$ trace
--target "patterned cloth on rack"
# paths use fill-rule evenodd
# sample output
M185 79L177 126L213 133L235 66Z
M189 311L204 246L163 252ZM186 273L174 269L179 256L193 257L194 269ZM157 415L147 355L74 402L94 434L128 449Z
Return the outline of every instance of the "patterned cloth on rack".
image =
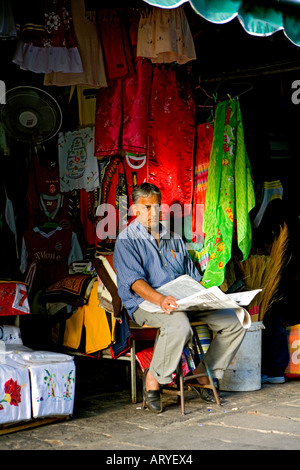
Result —
M99 172L97 159L94 156L94 128L87 127L73 132L59 133L58 145L60 181L60 186L61 192L67 192L76 189L84 189L87 191L91 191L99 187Z
M219 286L224 281L226 265L231 256L234 227L235 221L237 232L237 244L242 253L244 261L248 257L252 240L252 233L249 213L255 204L255 198L251 173L251 169L245 147L241 113L238 100L234 99L222 102L217 106L213 141L210 159L204 217L205 248L209 251L210 259L202 280L203 286L208 287L215 285Z

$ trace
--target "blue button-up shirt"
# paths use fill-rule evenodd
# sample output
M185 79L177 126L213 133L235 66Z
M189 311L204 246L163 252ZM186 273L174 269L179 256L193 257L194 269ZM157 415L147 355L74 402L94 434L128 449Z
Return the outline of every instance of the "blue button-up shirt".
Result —
M114 250L113 264L117 274L118 293L130 317L144 299L137 295L131 288L132 284L139 279L146 281L152 288L156 289L166 283L182 275L187 274L194 278L195 280L200 281L202 277L191 260L183 240L179 235L169 231L161 225L159 245L146 228L135 219L132 223L121 232L117 239Z

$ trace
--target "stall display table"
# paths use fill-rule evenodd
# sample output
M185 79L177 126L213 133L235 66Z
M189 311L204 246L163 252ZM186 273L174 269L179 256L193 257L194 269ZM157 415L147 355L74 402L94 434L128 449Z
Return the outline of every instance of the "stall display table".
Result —
M18 322L19 315L30 314L26 284L21 282L1 280L0 285L0 435L69 418L73 414L75 390L75 364L73 358L68 355L46 351L35 351L23 345ZM2 325L9 317L14 317L14 325Z
M75 365L73 360L69 355L44 351L35 351L22 345L5 344L5 349L1 346L0 355L0 434L22 423L23 427L26 422L30 421L30 426L40 425L44 418L56 418L64 418L73 415L75 391Z

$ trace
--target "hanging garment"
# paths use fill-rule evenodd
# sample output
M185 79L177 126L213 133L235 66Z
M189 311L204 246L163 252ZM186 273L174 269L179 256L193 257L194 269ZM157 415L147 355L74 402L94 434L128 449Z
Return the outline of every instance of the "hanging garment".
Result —
M120 231L124 229L133 219L134 217L130 208L132 204L131 196L133 187L147 180L147 160L146 155L137 155L126 153L124 157L120 156L114 157L103 167L101 179L101 193L99 201L99 205L96 211L98 217L90 218L86 209L81 209L81 218L82 224L85 228L86 235L90 243L93 237L96 243L104 240L108 241L115 240ZM85 201L82 202L82 207L88 207L85 194L84 196Z
M80 192L80 218L83 229L84 234L84 238L87 245L95 246L96 230L96 209L94 206L94 199L95 195L93 190L88 192L83 189Z
M105 169L105 174L102 180L102 188L100 204L97 210L96 241L108 241L115 240L120 231L127 226L128 222L127 216L128 214L128 197L126 181L126 176L122 156L116 156L118 157L113 157Z
M10 154L10 149L9 140L7 137L7 135L4 127L2 122L0 122L0 155L3 156L9 156ZM2 92L1 94L1 98L3 96Z
M23 236L20 271L25 275L25 281L29 284L28 293L32 294L53 284L59 280L69 275L69 265L74 261L79 261L83 258L76 234L69 230L64 230L58 227L47 233L37 227L32 230L26 231Z
M107 80L112 80L125 78L134 73L134 60L133 51L131 45L130 24L126 24L126 20L121 11L115 10L105 10L98 12L97 16L98 22L98 30L102 45L105 62Z
M132 201L131 197L133 188L138 185L142 184L142 183L147 181L148 171L148 160L146 155L139 155L128 152L126 152L122 162L123 162L123 166L125 171L127 188L127 192L129 200L129 205L131 205Z
M68 201L69 199L68 194L63 194L59 193L58 195L52 196L45 194L40 194L40 209L38 213L31 219L28 228L32 227L32 223L36 223L33 226L42 226L48 222L59 225L62 229L71 229L73 226L68 213Z
M46 163L42 164L38 155L37 155L32 158L30 165L26 198L26 204L30 222L40 213L40 194L45 194L53 196L58 195L60 190L58 161L47 161Z
M152 69L150 61L146 59L137 58L135 66L136 70L135 74L121 80L116 80L109 82L109 87L98 90L97 97L95 127L95 155L101 157L117 155L122 150L138 154L146 154L147 148L147 132L148 112L151 89L151 83Z
M15 241L16 256L19 257L18 252L18 240L16 224L16 220L13 203L12 202L9 198L7 194L7 192L5 187L3 184L3 188L5 193L6 198L5 209L5 220L9 228L14 235ZM1 219L1 226L3 222Z
M70 0L71 11L75 34L83 67L83 73L76 73L52 72L44 76L44 85L68 86L71 85L81 85L96 88L106 87L107 85L102 47L99 36L96 23L86 18L85 13L85 5L84 0ZM90 125L91 123L86 124Z
M19 271L18 270L19 261L18 242L17 237L15 213L12 201L9 199L5 185L2 183L0 186L0 244L1 248L0 253L0 278L14 278Z
M77 96L78 110L80 127L95 126L96 104L97 90L93 88L89 88L84 86L76 85Z
M2 0L0 6L0 39L16 39L17 37L17 33L15 24L15 20L11 3L11 1L7 0Z
M163 204L168 205L177 204L176 215L183 215L183 205L186 205L186 216L191 210L193 183L193 166L195 123L195 105L192 95L188 76L180 77L180 71L176 71L170 66L153 66L153 80L148 125L149 159L148 164L148 182L156 185L161 189ZM162 218L167 217L168 209L162 206Z
M169 9L165 9L156 7L151 7L141 13L138 29L137 50L137 56L148 58L154 63L169 63L176 62L179 64L184 64L191 60L196 60L196 55L193 38L190 29L183 7Z
M209 162L210 154L214 131L213 125L209 123L198 124L196 131L195 157L194 170L194 189L193 198L192 217L186 217L184 223L184 236L187 241L187 248L192 260L200 272L203 273L207 266L209 257L207 252L204 248L204 243L203 222L207 184Z
M213 140L210 158L205 206L204 219L205 247L208 251L210 258L202 280L204 287L218 286L224 281L226 265L231 256L234 225L236 220L237 238L237 244L242 253L244 261L248 257L252 240L252 233L249 213L255 204L255 199L250 165L245 147L242 119L238 100L234 99L222 102L217 106Z
M44 160L37 155L32 158L30 165L29 174L29 184L30 192L38 194L44 193L50 195L55 195L60 192L59 179L59 172L58 161L54 159L52 160ZM29 194L29 198L33 194Z
M195 158L194 179L193 211L192 230L196 235L204 236L203 231L203 220L207 185L209 162L212 143L214 132L214 127L209 124L206 123L197 125L196 134Z
M59 167L60 177L60 188L61 192L66 192L71 191L74 189L86 189L87 191L91 191L99 186L99 172L97 159L94 156L94 128L87 127L73 132L59 133L58 144Z
M60 194L59 170L58 161L54 160L42 160L40 156L36 155L31 161L26 198L26 204L28 216L28 230L36 226L40 226L50 221L59 225L64 228L70 228L71 224L68 215L68 194Z
M38 73L62 72L67 73L82 73L83 69L82 62L78 48L71 15L70 10L69 0L35 0L31 3L31 7L29 10L27 3L20 0L16 0L16 25L18 33L20 39L17 44L13 59L13 62L18 65L22 69Z
M263 187L263 200L260 208L254 220L253 221L253 228L257 228L260 224L266 209L268 205L272 200L277 199L282 199L283 193L283 188L281 183L278 179L274 181L270 182L264 182Z
M77 309L74 313L66 322L63 345L73 349L78 349L81 341L83 325L85 328L85 353L90 354L107 348L115 341L115 327L116 321L112 314L106 314L105 308L100 308L99 305L97 291L98 289L96 281L92 288L89 299L87 304Z
M138 154L145 154L147 149L147 125L148 111L151 88L151 77L152 71L150 59L136 58L137 31L139 16L138 11L131 9L126 14L113 10L103 10L98 13L99 33L102 41L105 58L108 83L108 88L100 89L97 94L95 126L95 155L100 158L113 156L119 154L122 150Z

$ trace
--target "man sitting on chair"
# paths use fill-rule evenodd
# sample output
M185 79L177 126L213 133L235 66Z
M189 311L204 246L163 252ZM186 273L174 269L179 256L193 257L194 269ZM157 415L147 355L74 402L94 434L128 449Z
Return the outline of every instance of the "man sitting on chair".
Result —
M233 310L229 309L214 311L183 312L178 309L178 305L174 297L161 295L156 289L180 276L187 274L200 282L202 277L192 262L183 240L179 235L169 231L160 223L161 192L157 187L149 183L144 183L133 188L132 197L135 220L120 233L116 241L113 260L117 275L118 293L130 317L140 326L147 325L160 329L150 366L144 373L144 400L150 411L158 413L162 411L160 386L172 383L172 375L178 366L184 347L193 336L189 320L205 322L215 335L205 356L208 365L214 377L220 379L241 344L245 331ZM163 312L151 313L140 308L142 300L147 300L159 306ZM200 394L206 401L212 401L211 389L200 388ZM197 379L200 384L210 384L207 375L202 375ZM193 373L200 374L205 372L204 366L200 363Z

